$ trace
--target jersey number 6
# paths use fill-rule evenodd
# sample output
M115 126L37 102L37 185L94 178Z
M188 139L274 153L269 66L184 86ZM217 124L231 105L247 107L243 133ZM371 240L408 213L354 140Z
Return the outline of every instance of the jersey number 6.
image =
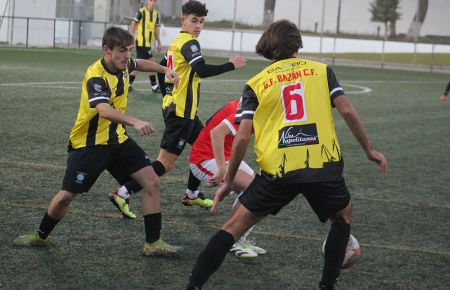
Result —
M283 106L285 117L285 122L291 122L306 121L307 117L304 94L303 83L299 82L300 83L285 85L287 86L281 86L281 94Z

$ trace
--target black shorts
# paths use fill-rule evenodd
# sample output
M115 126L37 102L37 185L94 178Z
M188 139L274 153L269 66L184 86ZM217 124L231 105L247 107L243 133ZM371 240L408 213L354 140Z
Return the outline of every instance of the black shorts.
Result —
M337 212L345 208L350 203L350 194L346 186L344 178L338 181L326 181L306 183L300 183L294 180L272 180L268 177L257 174L252 182L239 198L240 202L249 210L254 213L263 215L272 214L277 214L282 208L288 204L299 194L303 194L321 222L325 222Z
M113 177L117 180L119 184L123 184L131 179L129 175L147 166L151 166L151 161L146 154L131 138L121 144L88 146L84 148L72 150L68 153L67 166L63 182L62 189L74 193L83 193L88 191L95 182L99 176L104 170L108 170Z
M153 58L152 49L148 47L142 47L136 46L136 53L137 59L143 59L147 60L148 59Z
M161 141L160 147L164 149L173 154L180 155L185 147L186 143L193 144L199 135L203 127L203 125L197 115L193 120L187 118L183 118L176 116L174 111L171 111L166 114L163 113L164 120L165 124L165 129Z

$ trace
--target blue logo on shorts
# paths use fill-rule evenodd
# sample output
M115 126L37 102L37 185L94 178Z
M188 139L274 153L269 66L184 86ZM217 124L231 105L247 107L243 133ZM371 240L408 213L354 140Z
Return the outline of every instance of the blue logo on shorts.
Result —
M83 184L86 178L86 176L87 174L83 172L77 172L76 179L76 183L81 184Z
M177 145L177 149L183 150L186 144L186 140L180 139L179 140Z

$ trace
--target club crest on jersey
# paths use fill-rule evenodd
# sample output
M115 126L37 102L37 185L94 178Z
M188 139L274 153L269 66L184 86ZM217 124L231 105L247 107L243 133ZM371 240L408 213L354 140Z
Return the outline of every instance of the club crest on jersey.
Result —
M283 127L279 132L278 148L283 148L297 146L303 146L308 145L319 144L319 140L317 131L316 124L308 124L304 125L295 125L291 126Z
M198 52L199 49L198 48L196 45L191 45L191 49L193 53Z
M99 84L94 84L94 90L99 93L102 92L102 86Z

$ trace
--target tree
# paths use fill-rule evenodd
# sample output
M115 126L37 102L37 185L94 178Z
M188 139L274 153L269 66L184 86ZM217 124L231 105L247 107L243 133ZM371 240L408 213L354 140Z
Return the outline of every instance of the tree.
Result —
M266 27L272 23L274 19L274 11L276 0L265 0L264 5L264 12L263 23L263 27Z
M396 23L398 19L399 21L401 15L398 11L399 5L399 0L376 0L370 4L370 11L372 15L371 21L384 23L385 29L385 38L387 38L388 26L389 22L390 34L391 37L396 35Z
M428 7L428 0L418 0L418 3L417 10L408 30L407 35L407 39L412 40L417 40L418 37L426 16Z

